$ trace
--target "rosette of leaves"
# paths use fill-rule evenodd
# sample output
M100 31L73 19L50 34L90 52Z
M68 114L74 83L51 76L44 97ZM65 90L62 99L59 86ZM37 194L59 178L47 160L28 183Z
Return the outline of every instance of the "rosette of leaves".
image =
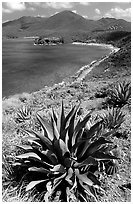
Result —
M59 116L52 110L50 122L41 116L37 112L37 119L40 124L42 128L42 132L30 131L26 130L25 132L29 135L28 136L29 145L18 146L25 152L17 156L16 157L16 162L12 165L26 168L30 177L30 181L26 188L26 191L30 190L35 187L45 191L45 201L49 201L50 198L55 196L56 192L60 191L60 201L69 201L68 197L67 192L73 192L77 199L81 201L87 201L88 197L86 196L91 196L96 200L96 189L101 189L100 182L95 174L95 171L91 171L91 167L95 167L97 171L98 162L106 160L107 161L111 161L118 158L112 154L111 151L112 142L106 139L106 134L101 137L101 127L102 121L98 122L93 125L88 129L85 128L87 123L91 117L91 111L81 120L80 118L76 120L76 115L80 106L74 106L66 116L64 110L63 101L62 103L61 110ZM108 132L107 135L112 134ZM109 145L110 147L109 152L108 149Z
M17 111L16 122L18 123L22 123L31 119L31 111L30 107L26 106L24 106Z
M122 81L124 82L121 82L114 86L114 88L109 91L107 102L108 104L114 106L114 107L118 107L122 108L125 105L130 103L131 95L131 87L130 82Z
M109 108L105 111L104 112L104 113L99 116L101 120L102 118L103 122L103 124L102 122L103 127L109 129L109 130L118 129L124 121L124 119L125 115L122 112L120 108L116 108L112 107L111 108L107 107Z

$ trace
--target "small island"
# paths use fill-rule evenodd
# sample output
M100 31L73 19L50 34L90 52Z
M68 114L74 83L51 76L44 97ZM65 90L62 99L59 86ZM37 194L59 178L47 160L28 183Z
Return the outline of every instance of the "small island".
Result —
M52 45L63 44L64 42L64 41L63 37L46 37L48 38L43 37L39 36L41 37L35 38L34 43L34 45Z

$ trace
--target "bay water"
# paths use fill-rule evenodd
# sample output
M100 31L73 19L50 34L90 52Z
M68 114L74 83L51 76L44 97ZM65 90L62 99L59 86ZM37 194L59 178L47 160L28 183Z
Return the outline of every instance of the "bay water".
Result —
M55 84L60 83L64 79L73 75L83 66L88 64L95 60L96 60L110 53L110 49L98 46L89 46L81 45L65 44L53 46L42 46L36 45L35 47L33 40L29 39L3 39L2 44L2 97L8 97L15 94L19 94L25 92L30 93L39 90L45 86L51 86Z

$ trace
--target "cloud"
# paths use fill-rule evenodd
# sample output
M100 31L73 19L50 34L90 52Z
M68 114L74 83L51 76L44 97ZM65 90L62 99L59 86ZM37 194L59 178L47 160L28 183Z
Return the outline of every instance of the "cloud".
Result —
M39 15L37 15L33 17L38 17L45 18L47 16L43 15L37 14Z
M123 1L121 2L116 2L114 3L121 4L129 4L130 3L131 5L131 2Z
M81 16L86 19L88 19L88 16L86 15Z
M51 7L55 9L59 9L62 8L66 9L71 8L73 7L73 3L71 2L47 2L42 5L45 7Z
M2 8L2 12L5 13L11 13L12 11L8 9L4 8Z
M72 12L77 14L77 10L72 10Z
M97 8L96 7L95 12L96 14L100 15L101 13L101 11Z
M25 3L23 2L5 2L1 5L3 5L2 11L6 13L12 13L14 11L19 10L19 11L27 9L26 8Z
M26 2L30 5L40 6L42 3L43 2Z
M33 7L29 7L28 10L34 11L37 10Z
M104 14L106 15L103 16L107 17L122 18L126 17L129 18L131 17L131 8L124 9L116 7L117 8L112 8L111 10Z
M90 4L90 2L79 2L79 4L84 5L85 5L85 6Z

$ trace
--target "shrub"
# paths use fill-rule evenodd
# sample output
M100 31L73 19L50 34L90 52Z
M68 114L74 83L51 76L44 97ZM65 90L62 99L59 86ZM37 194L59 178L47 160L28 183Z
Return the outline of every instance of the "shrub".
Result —
M19 146L25 153L16 156L16 161L12 166L25 168L28 173L26 177L29 183L26 187L26 191L32 190L35 186L38 191L45 191L44 200L48 202L50 198L55 197L56 193L60 191L60 201L69 201L68 193L73 192L76 197L79 201L88 201L88 196L92 196L96 200L97 195L96 190L101 188L100 186L101 184L94 172L94 168L92 172L92 166L97 170L99 165L99 162L110 161L118 159L111 150L113 146L112 142L106 139L107 134L101 135L101 129L102 121L100 121L91 126L90 129L85 128L87 123L92 115L90 111L81 121L80 117L77 121L76 119L76 115L79 109L79 107L74 106L66 116L64 112L63 101L62 103L61 110L59 116L52 109L51 118L51 122L49 122L37 113L37 119L40 124L43 130L40 132L25 130L28 135L29 144L25 145ZM111 132L107 132L108 135L112 134Z
M109 106L107 110L102 113L104 114L99 115L99 118L103 120L103 124L104 128L106 128L110 130L117 129L119 128L124 121L124 116L125 116L122 112L120 108L115 108L113 107L109 108Z
M131 97L131 86L129 82L128 82L123 81L123 82L117 84L117 86L116 84L112 90L110 90L108 97L106 102L110 105L116 107L120 107L120 108L127 104L129 104Z
M95 97L98 98L104 98L108 96L109 89L107 88L109 87L104 87L102 88L95 93Z

